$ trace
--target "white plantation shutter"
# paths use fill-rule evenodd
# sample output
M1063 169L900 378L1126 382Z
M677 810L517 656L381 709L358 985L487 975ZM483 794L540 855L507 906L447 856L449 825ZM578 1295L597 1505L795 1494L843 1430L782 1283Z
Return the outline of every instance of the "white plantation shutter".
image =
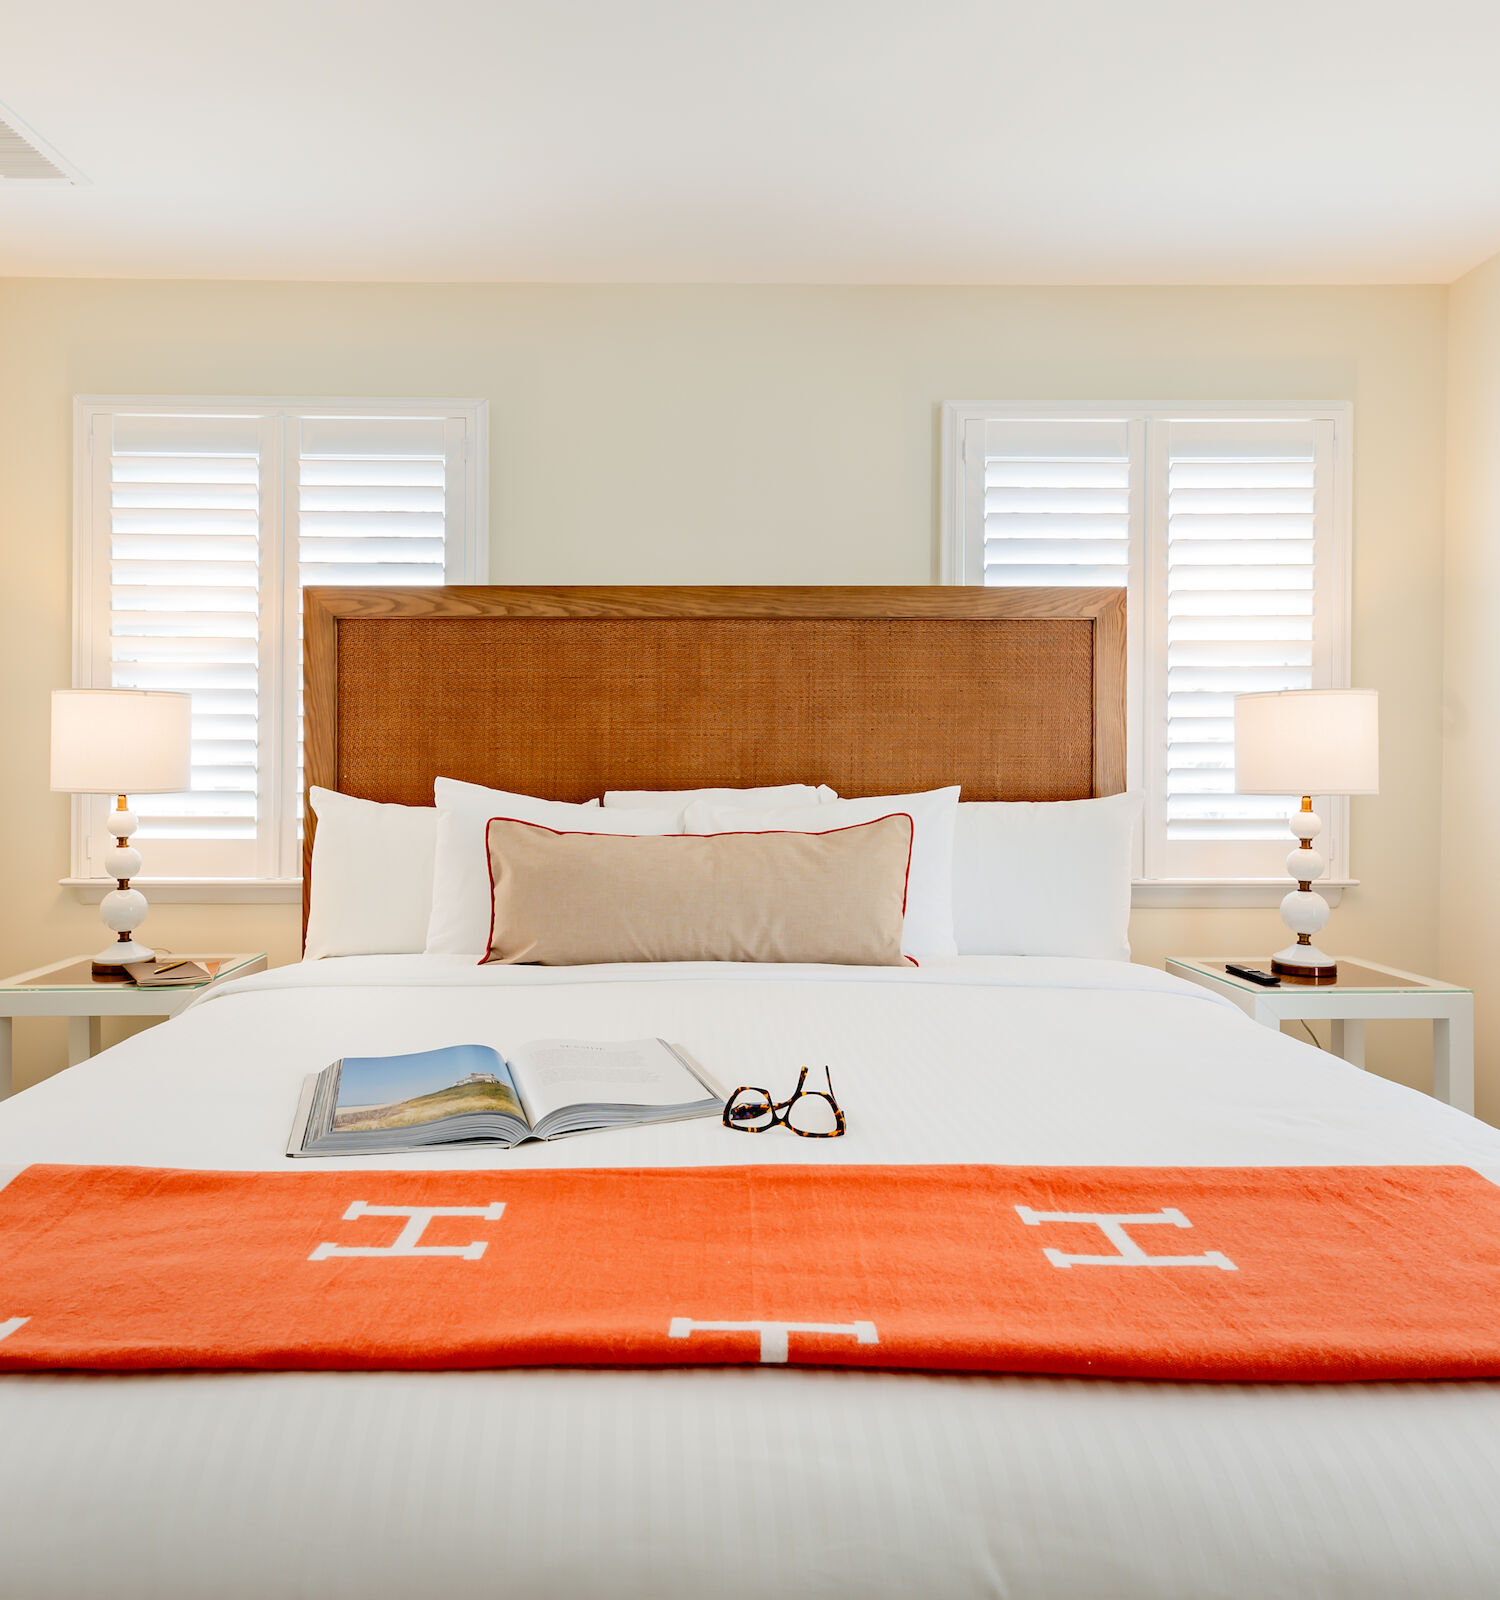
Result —
M1164 423L1166 466L1166 689L1164 821L1167 841L1267 841L1287 850L1286 816L1294 797L1240 796L1234 788L1233 697L1240 693L1313 687L1316 584L1316 427L1311 421L1263 422L1172 421Z
M435 586L447 582L448 530L459 519L466 435L462 420L439 417L351 417L307 416L294 419L297 498L297 570L288 579L298 589L318 585ZM304 788L302 729L303 705L299 673L294 705L288 710L296 725L296 761L283 803L295 818L296 838L300 845ZM297 618L297 653L301 654L301 599L293 594L287 601Z
M462 461L462 427L443 418L307 418L298 419L298 555L301 584L382 585L442 584L445 570L450 448L456 445L457 465Z
M989 586L1125 586L1129 574L1130 444L1128 424L1122 421L1004 419L987 421L982 428L982 581Z
M187 793L131 797L141 823L139 836L159 876L188 872L203 860L229 876L255 875L264 798L260 725L263 670L261 612L263 570L262 505L269 433L263 418L252 416L115 415L97 418L93 439L103 548L94 564L94 609L99 625L94 682L117 688L170 689L191 692L193 703L192 785ZM106 800L89 801L91 856L98 856Z
M1114 419L1067 411L1050 417L967 405L949 408L949 437L957 447L947 502L944 561L949 581L1012 586L1129 585L1129 762L1132 785L1146 791L1138 873L1149 881L1281 880L1290 840L1285 817L1294 797L1237 795L1233 769L1233 696L1259 690L1337 686L1347 682L1347 407L1314 414L1184 416L1164 410L1124 407ZM1324 800L1331 877L1347 875L1347 802Z
M360 410L308 405L300 409L249 402L129 402L79 401L76 685L182 689L193 694L193 786L184 794L134 797L148 878L278 879L296 876L301 782L300 589L307 584L398 585L483 581L483 403L390 409L362 401ZM74 877L101 875L104 801L87 799L75 811Z

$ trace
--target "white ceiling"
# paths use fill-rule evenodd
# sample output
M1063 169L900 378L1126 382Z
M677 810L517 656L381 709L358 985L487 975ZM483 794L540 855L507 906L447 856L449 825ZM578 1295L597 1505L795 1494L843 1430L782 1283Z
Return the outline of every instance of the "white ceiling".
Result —
M108 0L0 0L0 99L89 181L79 188L0 182L0 274L451 280L995 283L1446 282L1500 250L1500 0L648 0Z

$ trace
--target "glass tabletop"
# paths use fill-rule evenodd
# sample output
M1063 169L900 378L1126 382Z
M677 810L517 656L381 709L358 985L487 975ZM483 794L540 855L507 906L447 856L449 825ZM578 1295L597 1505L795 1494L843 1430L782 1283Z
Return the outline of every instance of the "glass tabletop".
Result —
M1435 991L1453 992L1458 986L1390 973L1352 959L1338 959L1337 964L1337 982L1319 983L1282 976L1279 991L1311 991L1321 993L1414 993ZM1205 958L1171 957L1172 964L1201 973L1248 992L1277 993L1277 988L1258 984L1225 971L1227 964L1256 968L1269 973L1271 969L1271 957Z
M14 979L0 983L0 987L10 990L43 991L80 991L97 992L111 990L144 992L127 976L93 976L91 957L83 957L28 975L18 981ZM194 952L186 955L162 952L163 957L173 960L192 960L200 962L210 970L210 978L201 982L172 985L173 989L189 990L206 987L207 983L229 976L262 959L262 953L204 954Z

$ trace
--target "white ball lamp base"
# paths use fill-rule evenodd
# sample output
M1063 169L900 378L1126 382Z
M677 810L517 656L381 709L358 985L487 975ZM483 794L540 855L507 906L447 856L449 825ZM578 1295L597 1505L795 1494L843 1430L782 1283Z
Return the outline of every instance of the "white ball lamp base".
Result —
M1332 984L1338 979L1336 960L1312 943L1312 937L1326 925L1332 912L1326 900L1311 887L1326 868L1326 860L1312 845L1324 825L1313 811L1310 797L1303 796L1300 810L1292 814L1288 824L1300 845L1286 857L1286 869L1298 886L1283 898L1280 909L1283 920L1297 939L1272 958L1272 972L1299 983Z
M100 907L101 920L118 938L93 958L92 971L95 976L106 977L124 976L127 965L154 959L155 952L135 939L132 932L146 919L148 904L144 894L130 886L130 879L139 873L143 857L128 843L140 824L121 794L107 824L116 844L105 856L106 872L116 879L117 886L103 897Z

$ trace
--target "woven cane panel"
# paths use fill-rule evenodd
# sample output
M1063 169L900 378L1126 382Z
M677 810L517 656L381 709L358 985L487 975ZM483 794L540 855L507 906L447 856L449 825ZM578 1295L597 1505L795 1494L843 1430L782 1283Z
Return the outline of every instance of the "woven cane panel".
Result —
M1094 752L1093 626L1087 619L824 618L345 618L338 623L337 787L356 796L410 804L431 804L433 778L442 775L559 800L582 801L612 788L659 789L827 782L845 796L915 791L960 782L965 800L1086 798L1092 791Z

